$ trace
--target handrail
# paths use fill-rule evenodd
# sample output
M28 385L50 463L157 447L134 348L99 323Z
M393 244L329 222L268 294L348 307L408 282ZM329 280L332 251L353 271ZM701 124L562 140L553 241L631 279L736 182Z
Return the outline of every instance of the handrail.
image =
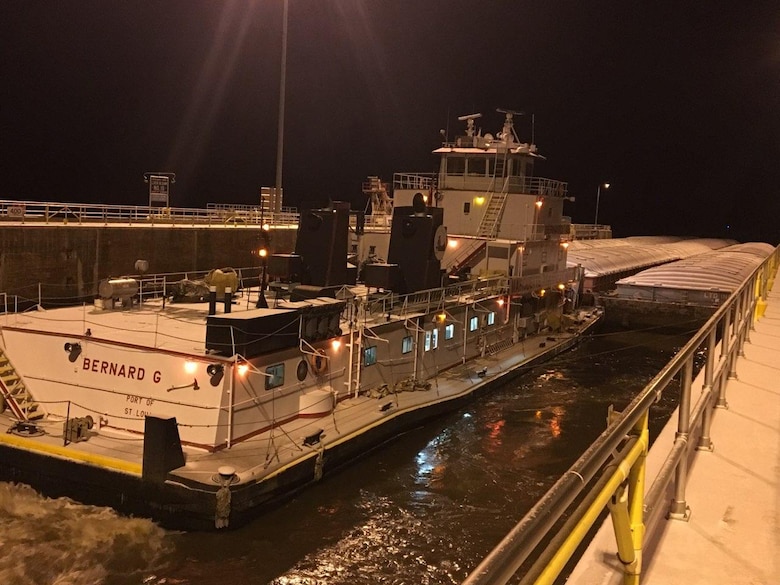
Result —
M537 550L540 543L550 538L556 524L579 497L591 502L611 495L610 507L626 583L639 583L642 543L658 518L657 511L667 488L674 475L675 494L670 511L671 518L685 518L688 512L685 496L688 452L692 446L691 435L701 429L698 447L705 449L711 444L709 435L712 407L725 404L725 378L735 376L736 359L749 335L750 325L759 312L759 305L764 302L780 260L780 247L776 250L742 283L704 325L631 402L624 411L614 416L606 429L570 468L471 573L463 583L467 585L506 584L536 551L537 560L522 578L521 583L553 583L573 553L574 547L585 535L584 525L591 527L598 517L589 506L581 505L571 512L567 525L576 525L577 529L565 542L553 539L553 545ZM628 460L629 449L624 446L627 437L643 436L650 407L656 402L678 373L681 373L677 436L666 462L647 493L643 492L645 451L632 462ZM690 406L694 356L704 343L707 350L703 391L692 411ZM606 472L603 467L610 459L612 466L630 466L627 494L604 481ZM721 331L721 355L716 364L716 337Z
M294 209L284 208L279 212L270 212L258 206L209 204L207 208L163 207L79 203L45 202L21 200L0 200L0 220L7 222L57 224L82 223L163 225L224 226L251 226L258 227L267 223L270 227L296 225L299 220L299 215Z
M150 298L156 298L165 293L167 287L181 280L202 280L211 270L196 270L142 275L132 274L117 274L113 277L135 278L140 286L138 296L141 303ZM42 305L56 301L59 304L67 304L69 299L74 302L83 302L84 298L94 296L93 293L68 297L60 295L46 297L41 294L42 285L48 288L54 287L54 283L39 283L35 285L28 285L24 287L16 287L15 291L34 286L37 290L34 297L0 292L0 315L19 312L19 306L27 307ZM240 290L257 284L263 267L240 267L234 269L238 276ZM84 283L84 288L91 287L96 294L98 285L102 280ZM13 311L8 307L13 302Z

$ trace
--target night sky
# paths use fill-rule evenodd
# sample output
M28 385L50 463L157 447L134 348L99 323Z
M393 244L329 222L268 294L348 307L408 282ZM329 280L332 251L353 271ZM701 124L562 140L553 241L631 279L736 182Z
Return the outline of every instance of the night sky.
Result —
M462 126L457 116L481 111L478 127L495 134L503 121L496 107L528 112L516 124L521 140L530 142L533 113L535 142L547 160L537 165L537 175L568 181L576 202L565 205L574 222L593 222L597 185L609 181L613 188L600 194L599 221L612 224L616 236L655 234L728 237L780 244L780 4L776 2L687 2L491 0L289 0L284 172L285 204L345 199L362 209L361 183L371 174L391 182L393 172L436 171L441 128L452 137ZM171 205L198 208L210 202L257 204L259 187L274 185L281 48L282 0L91 0L4 1L0 9L0 198L146 205L149 195L142 175L151 170L176 172Z

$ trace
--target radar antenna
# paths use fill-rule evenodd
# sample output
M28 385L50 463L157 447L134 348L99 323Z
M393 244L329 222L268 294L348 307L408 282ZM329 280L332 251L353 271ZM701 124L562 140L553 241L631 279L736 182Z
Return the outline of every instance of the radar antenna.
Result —
M505 114L505 119L502 131L502 136L505 141L512 137L514 137L515 142L520 142L514 130L513 121L514 116L520 116L525 115L526 112L509 110L507 109L497 108L496 112Z
M474 120L479 118L483 115L480 113L475 113L473 114L459 116L458 119L460 121L467 121L467 125L466 134L469 137L473 137L475 132L474 125Z

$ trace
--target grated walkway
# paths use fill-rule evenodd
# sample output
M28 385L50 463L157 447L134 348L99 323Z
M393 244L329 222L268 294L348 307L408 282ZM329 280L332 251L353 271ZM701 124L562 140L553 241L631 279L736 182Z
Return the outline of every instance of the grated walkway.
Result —
M766 314L757 321L736 367L737 379L728 380L726 392L728 408L715 410L711 432L714 452L698 452L691 465L685 498L691 510L689 521L661 520L659 534L646 542L641 583L652 585L780 585L780 289L769 294ZM578 585L604 585L623 582L611 521L608 517L567 582ZM674 415L648 455L647 486L651 484L673 441L677 423ZM698 379L693 388L702 388Z

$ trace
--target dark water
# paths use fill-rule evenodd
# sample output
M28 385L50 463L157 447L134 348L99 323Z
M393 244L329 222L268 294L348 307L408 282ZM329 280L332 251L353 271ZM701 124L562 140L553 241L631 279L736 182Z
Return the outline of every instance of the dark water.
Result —
M67 500L46 500L28 488L0 483L0 583L76 585L93 584L271 584L275 585L354 584L458 584L604 429L609 404L621 410L688 338L650 330L641 332L600 333L547 365L532 369L507 386L461 410L407 434L310 489L292 501L238 531L204 534L167 533L146 520L122 519L109 510L78 505ZM655 407L651 432L657 430L676 404L670 392Z

